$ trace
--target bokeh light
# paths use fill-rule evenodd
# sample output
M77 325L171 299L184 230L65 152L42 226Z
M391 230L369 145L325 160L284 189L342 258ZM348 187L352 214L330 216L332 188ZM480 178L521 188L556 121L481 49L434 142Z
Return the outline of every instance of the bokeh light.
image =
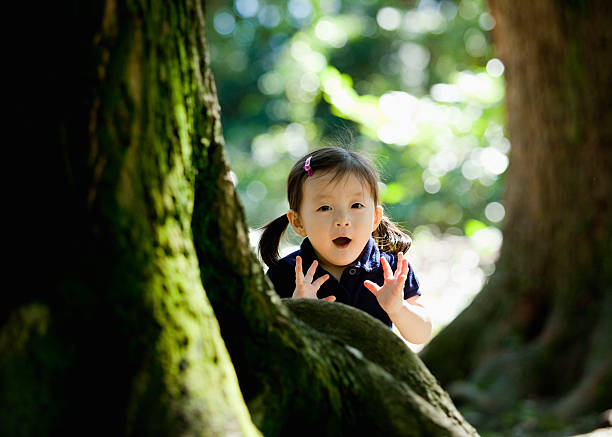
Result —
M317 23L315 27L315 35L322 41L335 48L341 48L347 43L348 37L342 26L338 25L338 23L327 17L322 17Z
M495 58L488 61L486 67L487 72L493 77L498 77L502 75L505 69L504 65L503 64L499 59Z
M498 202L492 202L486 205L485 214L488 220L495 223L499 222L504 219L505 214L505 210L502 204Z
M295 18L299 20L305 19L309 17L313 10L312 3L308 0L289 0L287 7L291 15Z
M478 21L481 28L486 31L490 31L495 27L496 23L496 22L494 18L490 13L486 12L485 12L480 15L480 16Z
M231 34L234 30L236 22L234 17L231 13L227 12L220 12L214 16L214 25L215 29L219 34L223 35L227 35Z
M252 17L257 14L259 8L259 4L258 0L235 0L234 6L239 15L245 18Z
M399 26L401 22L401 14L396 8L390 7L383 7L377 14L376 19L379 26L385 30L390 31L396 30Z
M466 52L472 56L477 57L483 56L487 51L488 45L485 37L480 30L475 28L471 28L466 31L464 37Z
M464 19L469 20L473 19L478 16L479 12L479 7L477 2L473 0L462 0L459 4L459 13Z
M265 5L260 11L257 16L259 21L261 25L267 28L273 28L279 25L281 21L281 15L279 9L276 5Z

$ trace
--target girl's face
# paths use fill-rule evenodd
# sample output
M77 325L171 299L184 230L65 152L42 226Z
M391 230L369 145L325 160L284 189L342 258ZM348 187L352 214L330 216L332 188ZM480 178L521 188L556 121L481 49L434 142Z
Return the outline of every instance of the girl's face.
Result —
M302 200L299 213L291 210L286 214L294 230L301 236L308 237L315 251L321 266L336 276L347 266L355 262L359 257L372 233L378 226L382 218L383 212L382 206L376 205L369 189L359 178L352 174L339 178L332 182L333 172L328 172L320 175L316 174L307 178L303 184Z

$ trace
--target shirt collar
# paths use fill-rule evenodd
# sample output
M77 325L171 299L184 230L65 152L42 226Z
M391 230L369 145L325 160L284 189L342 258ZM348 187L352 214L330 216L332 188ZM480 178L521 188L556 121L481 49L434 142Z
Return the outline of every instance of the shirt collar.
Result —
M354 265L355 268L360 268L368 272L370 272L376 269L380 266L380 251L375 242L374 238L370 237L357 261ZM303 260L303 264L307 269L316 258L314 249L308 238L305 238L301 244L300 249Z

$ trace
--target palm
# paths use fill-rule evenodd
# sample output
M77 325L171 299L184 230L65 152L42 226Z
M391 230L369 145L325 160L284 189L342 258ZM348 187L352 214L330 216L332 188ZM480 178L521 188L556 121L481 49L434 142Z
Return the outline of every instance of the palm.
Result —
M316 260L312 263L307 272L304 276L302 265L302 260L300 256L296 256L296 263L295 271L296 275L296 284L292 298L303 298L318 299L317 293L322 284L329 278L329 274L326 274L320 277L316 280L313 280L318 263ZM325 297L324 300L332 301L336 300L334 296Z
M403 253L399 251L397 266L395 273L392 270L387 260L383 257L380 257L384 275L384 284L381 286L371 281L365 281L363 285L375 295L380 306L390 315L400 309L403 305L403 294L404 286L408 273L408 261L403 257Z

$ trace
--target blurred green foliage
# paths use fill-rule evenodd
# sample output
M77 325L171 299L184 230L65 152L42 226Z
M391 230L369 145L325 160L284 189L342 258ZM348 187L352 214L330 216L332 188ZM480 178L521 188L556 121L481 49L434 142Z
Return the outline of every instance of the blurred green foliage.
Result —
M505 212L499 202L511 143L504 136L504 102L503 65L494 57L489 32L496 25L483 0L350 1L346 0L238 0L207 2L207 24L212 67L217 84L227 149L237 188L246 209L249 227L258 227L286 212L285 178L296 159L315 148L333 143L347 131L354 133L354 148L368 153L379 166L383 180L382 197L388 215L409 230L424 224L435 225L442 231L468 236L485 227L500 226Z

